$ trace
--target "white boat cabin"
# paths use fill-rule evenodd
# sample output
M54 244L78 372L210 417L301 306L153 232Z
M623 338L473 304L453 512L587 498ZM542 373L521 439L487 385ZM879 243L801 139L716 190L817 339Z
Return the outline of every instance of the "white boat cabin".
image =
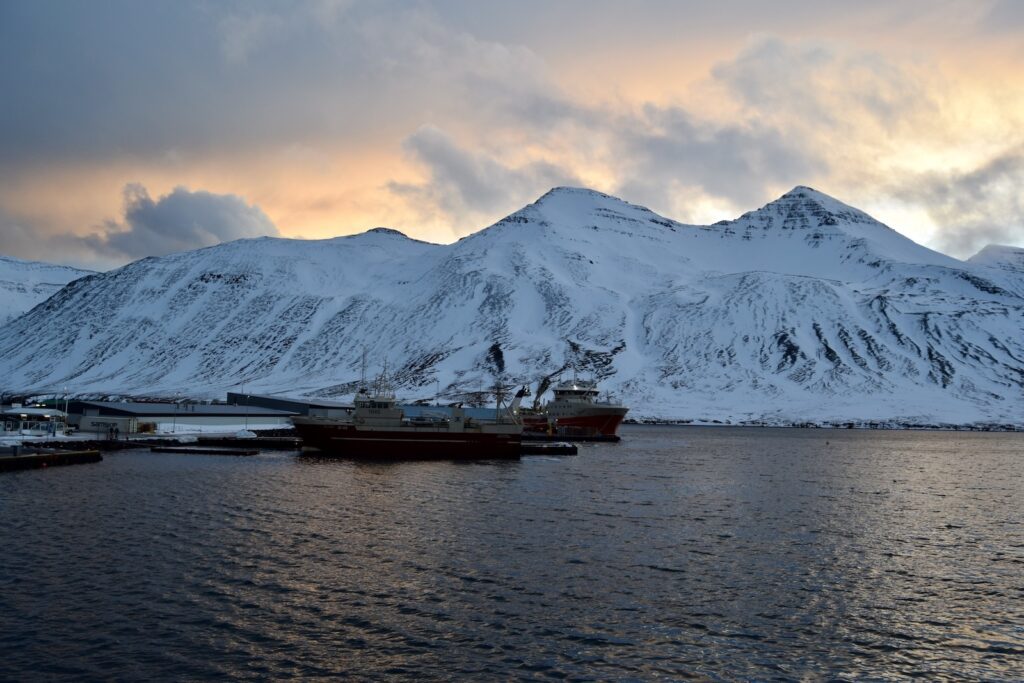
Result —
M24 407L15 405L0 412L0 418L2 418L3 432L6 435L41 436L54 436L66 434L67 429L67 414L63 411L51 408L37 407Z

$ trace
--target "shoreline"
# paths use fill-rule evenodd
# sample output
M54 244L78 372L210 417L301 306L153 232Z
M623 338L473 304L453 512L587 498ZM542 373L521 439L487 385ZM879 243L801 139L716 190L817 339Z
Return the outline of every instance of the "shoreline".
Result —
M964 424L942 423L924 423L889 421L814 421L783 423L773 423L754 421L733 422L723 421L701 421L643 418L624 420L622 424L626 426L662 426L711 428L728 427L792 429L862 430L867 431L933 431L956 432L1024 432L1024 424L1000 423L970 423Z

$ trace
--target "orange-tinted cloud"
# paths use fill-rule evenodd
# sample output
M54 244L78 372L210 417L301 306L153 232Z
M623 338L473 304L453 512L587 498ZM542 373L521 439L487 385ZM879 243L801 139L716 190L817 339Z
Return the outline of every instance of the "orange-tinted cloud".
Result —
M998 193L1018 177L1011 162L1024 140L1024 79L1021 68L1024 23L1014 3L912 1L904 3L636 3L418 4L323 2L285 9L275 3L74 4L57 8L26 2L5 2L0 29L0 61L17 67L0 71L0 86L14 106L0 109L0 228L8 237L0 246L16 255L96 264L134 257L138 250L105 251L102 236L114 225L127 226L121 188L138 182L157 198L179 187L237 198L265 213L268 232L320 238L386 224L430 241L449 241L498 219L557 184L586 184L686 221L706 222L736 215L800 183L813 185L878 215L914 238L963 256L989 238L1024 243L1024 211ZM180 237L203 245L183 224Z

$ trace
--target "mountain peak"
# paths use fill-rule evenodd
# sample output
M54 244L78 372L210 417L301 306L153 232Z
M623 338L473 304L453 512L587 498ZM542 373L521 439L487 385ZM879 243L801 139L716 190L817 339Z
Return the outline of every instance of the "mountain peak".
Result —
M621 210L626 207L634 207L624 200L587 188L563 186L553 188L523 209L537 211L546 214L563 215L570 214L585 215L599 209Z
M589 188L569 186L557 186L552 188L534 202L536 204L551 200L569 197L584 197L608 199L616 201L624 201L611 196Z
M1007 245L990 244L982 248L979 252L967 259L969 263L1008 270L1024 272L1024 248Z
M367 230L365 234L377 234L394 236L409 239L404 233L396 229L385 227L375 227Z
M511 225L531 224L542 227L556 226L561 229L580 228L591 230L610 228L621 230L623 225L642 226L648 229L655 227L660 230L677 224L673 221L662 217L647 208L589 188L560 186L551 189L532 203L498 221L492 228L506 228Z
M783 194L780 198L793 196L793 197L816 196L814 195L832 199L831 197L811 187L803 185L798 185L789 191Z
M808 186L798 185L767 205L771 206L780 203L787 205L801 205L809 207L819 207L823 210L833 213L847 213L851 212L865 216L868 215L855 208L844 203L825 193Z
M799 185L756 210L745 213L739 219L767 220L770 224L779 222L787 228L799 227L815 227L834 226L840 224L882 224L867 214L809 186Z
M961 262L920 245L864 212L810 187L799 185L758 209L746 213L736 219L715 224L723 231L741 232L743 239L752 239L754 235L799 236L817 246L832 240L845 241L861 250L867 250L861 255L865 262L879 262L879 257L889 260L954 267Z
M571 218L570 222L585 217L590 217L595 213L646 219L654 214L647 208L589 188L562 186L553 188L519 212L538 212L546 217L563 218Z
M375 236L379 236L386 239L393 238L403 242L407 242L437 246L436 244L423 240L411 237L399 230L387 227L375 227L362 232L343 236L334 239L344 239L369 240L374 241Z
M567 231L585 230L588 236L607 229L614 232L675 229L676 222L662 217L647 208L589 188L565 186L558 186L552 188L533 202L506 216L488 228L459 239L460 243L474 244L481 240L520 236L525 230L567 234Z

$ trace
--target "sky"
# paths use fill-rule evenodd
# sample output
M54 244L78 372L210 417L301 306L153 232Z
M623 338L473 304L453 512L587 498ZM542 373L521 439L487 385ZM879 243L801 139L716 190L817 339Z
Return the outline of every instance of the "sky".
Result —
M759 207L798 185L809 185L869 213L918 242L962 259L990 243L1024 246L1024 3L1013 0L925 0L838 2L527 0L504 2L314 0L309 2L220 1L0 0L0 254L105 270L139 259L252 236L333 237L387 225L422 240L448 243L493 223L558 185L590 186L686 223L708 224Z

